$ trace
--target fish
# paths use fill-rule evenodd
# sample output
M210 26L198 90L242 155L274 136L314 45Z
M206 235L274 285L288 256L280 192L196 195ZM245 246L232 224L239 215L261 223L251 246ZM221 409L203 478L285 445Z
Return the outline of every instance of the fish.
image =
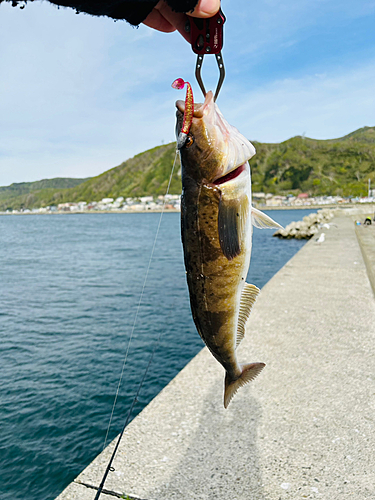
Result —
M185 102L181 100L176 101L176 133L181 164L182 191L181 202L181 234L192 315L197 331L212 354L225 370L224 395L224 405L226 409L238 389L255 378L266 365L261 362L239 364L235 351L245 335L245 326L259 291L256 285L245 283L250 263L252 240L252 227L282 227L266 215L251 206L251 175L248 161L256 152L254 146L235 128L226 121L214 100L213 93L209 90L202 105L195 103L189 133L181 134L184 124Z

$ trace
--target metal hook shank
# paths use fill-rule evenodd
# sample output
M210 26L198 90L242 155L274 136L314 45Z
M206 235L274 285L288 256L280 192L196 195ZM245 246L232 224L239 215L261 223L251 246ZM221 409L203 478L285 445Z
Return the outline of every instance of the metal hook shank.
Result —
M205 98L206 95L206 92L205 87L202 80L201 75L201 70L203 62L203 55L198 55L197 58L195 74L195 76L201 90Z
M219 80L217 85L215 94L214 99L215 102L217 98L223 83L225 76L225 69L221 51L217 54L215 54L219 70Z
M221 52L215 55L219 70L219 80L216 89L214 97L214 101L216 101L224 80L225 76L225 69ZM202 92L204 96L206 96L206 92L204 84L201 76L201 72L203 61L204 55L199 54L197 57L196 68L195 73L196 79Z

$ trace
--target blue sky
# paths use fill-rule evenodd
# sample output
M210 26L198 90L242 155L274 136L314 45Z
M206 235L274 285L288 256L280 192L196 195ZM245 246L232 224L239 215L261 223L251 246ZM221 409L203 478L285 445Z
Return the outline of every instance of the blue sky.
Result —
M201 102L201 93L194 81L195 55L179 34L162 34L143 26L136 30L125 22L76 14L72 9L58 9L45 2L34 1L21 10L1 3L0 11L0 186L46 178L95 176L146 149L174 140L175 100L185 96L169 86L175 78L181 77L192 82L196 100ZM222 7L227 18L223 54L227 75L218 100L219 107L230 123L251 139L266 142L278 142L300 134L320 139L339 137L365 125L375 126L375 1L299 0L223 0ZM217 74L214 57L205 57L202 73L207 88L216 88Z

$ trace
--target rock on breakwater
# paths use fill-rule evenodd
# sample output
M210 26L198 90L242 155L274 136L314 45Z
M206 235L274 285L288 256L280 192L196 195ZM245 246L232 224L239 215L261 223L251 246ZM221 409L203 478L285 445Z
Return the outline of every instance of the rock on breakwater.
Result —
M313 213L308 215L304 217L302 221L292 222L282 229L277 230L273 235L273 236L285 239L289 239L293 238L300 239L309 239L318 232L321 227L325 224L328 224L330 220L334 217L334 211L327 209L320 209L317 213Z

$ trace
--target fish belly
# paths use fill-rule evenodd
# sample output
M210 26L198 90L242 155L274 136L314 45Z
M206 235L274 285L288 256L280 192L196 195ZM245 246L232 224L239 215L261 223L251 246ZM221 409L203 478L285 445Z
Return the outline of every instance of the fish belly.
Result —
M230 260L225 257L221 249L218 231L218 218L220 195L220 190L214 186L201 184L183 190L181 214L182 220L181 225L185 264L193 318L198 331L203 340L214 356L232 376L239 376L241 369L238 363L235 351L239 309L241 293L244 286L249 265L249 257L251 249L251 242L242 241L242 249L239 255Z

